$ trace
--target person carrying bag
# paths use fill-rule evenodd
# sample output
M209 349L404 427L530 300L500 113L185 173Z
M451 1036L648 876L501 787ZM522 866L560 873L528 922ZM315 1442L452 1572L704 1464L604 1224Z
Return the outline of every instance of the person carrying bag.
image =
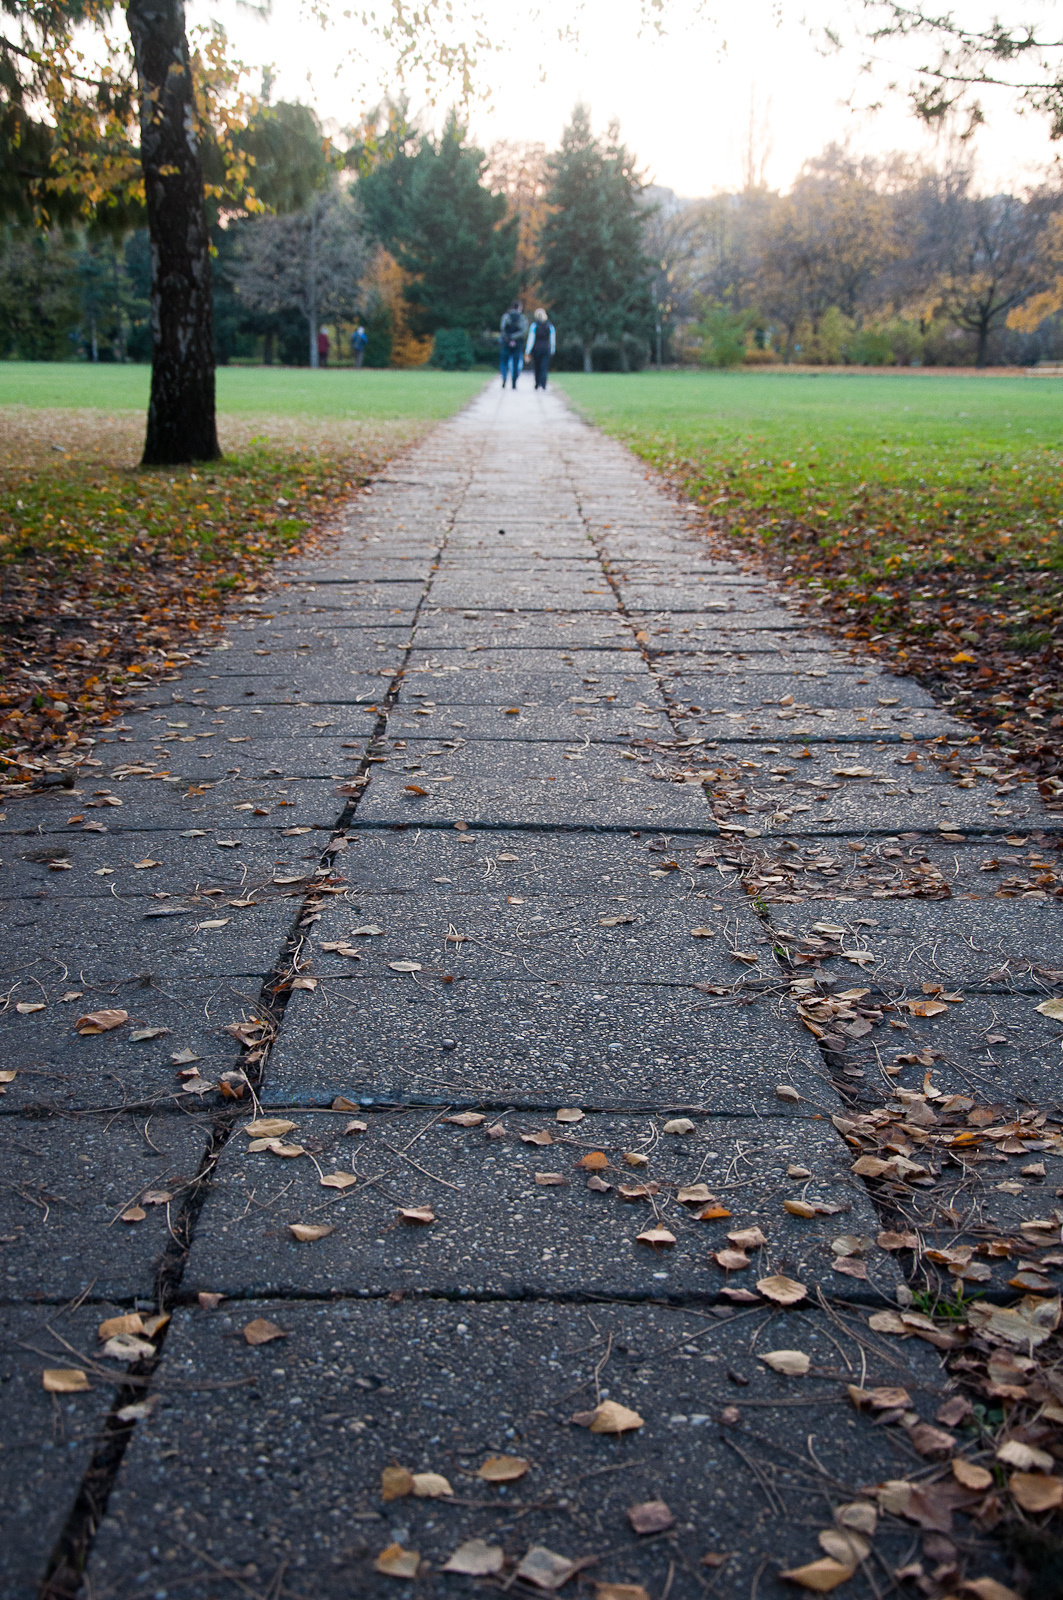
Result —
M518 377L523 366L523 349L527 323L519 300L515 300L501 319L500 332L500 368L503 390L506 385L507 375L512 374L512 389L516 389Z
M535 389L546 389L550 359L556 348L556 331L543 307L536 310L528 332L525 354L532 358L535 375Z

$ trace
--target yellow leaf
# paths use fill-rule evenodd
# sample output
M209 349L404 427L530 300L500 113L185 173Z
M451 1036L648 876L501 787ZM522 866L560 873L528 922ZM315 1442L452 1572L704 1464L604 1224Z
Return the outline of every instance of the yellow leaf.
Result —
M117 1316L107 1319L98 1326L98 1338L102 1341L106 1340L117 1334L124 1333L142 1333L144 1329L143 1319L139 1313L132 1313Z
M397 1466L383 1468L381 1475L381 1498L385 1501L389 1501L407 1496L413 1493L413 1476L407 1469Z
M815 1207L807 1202L794 1199L785 1199L783 1208L792 1215L806 1219L813 1218L817 1215Z
M643 1585L635 1584L596 1583L595 1588L595 1600L650 1600L650 1595Z
M805 1297L807 1286L780 1273L757 1281L756 1287L762 1295L775 1303L785 1305L795 1304Z
M644 1425L644 1421L638 1413L615 1402L607 1400L600 1403L595 1410L589 1426L590 1432L598 1434L618 1434L640 1428Z
M609 1164L607 1156L603 1152L593 1151L583 1156L576 1165L581 1168L592 1171L599 1171L608 1168Z
M973 664L975 658L967 652L959 652L950 658L952 663L957 664L966 663Z
M403 1578L416 1578L420 1563L420 1553L406 1550L396 1542L386 1547L376 1559L374 1565L376 1570L382 1574Z
M478 1475L483 1481L507 1483L519 1479L529 1470L529 1462L523 1458L506 1455L494 1455L488 1457L478 1471Z
M425 1498L439 1498L453 1495L453 1490L448 1480L441 1474L430 1472L412 1474L413 1493L416 1497Z
M46 1392L60 1394L77 1393L87 1391L90 1387L86 1373L79 1369L45 1369L42 1373L42 1384Z
M779 1576L808 1590L825 1593L831 1591L853 1577L853 1569L829 1557L824 1558L797 1568L782 1571Z

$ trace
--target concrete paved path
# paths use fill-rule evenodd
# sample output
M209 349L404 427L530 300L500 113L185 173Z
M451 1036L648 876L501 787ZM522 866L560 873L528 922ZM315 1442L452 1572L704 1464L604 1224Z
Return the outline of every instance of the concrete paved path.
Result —
M708 555L695 528L628 453L575 420L556 396L491 389L357 499L339 542L290 568L93 747L72 790L10 802L0 820L6 905L3 1142L4 1595L74 1594L142 1600L464 1594L480 1587L599 1594L602 1600L788 1593L777 1572L837 1552L837 1521L877 1529L844 1593L881 1596L905 1561L950 1576L947 1532L899 1515L875 1484L940 1479L969 1437L921 1447L951 1388L935 1344L869 1329L868 1316L912 1305L897 1239L1012 1229L1051 1210L1062 1167L1058 1128L1014 1123L980 1168L941 1145L976 1105L1010 1118L1053 1109L1061 1026L1034 1008L1061 983L1054 863L1061 823L911 682L884 677L808 627L773 586ZM845 1385L904 1387L885 1428L853 1410ZM585 1425L604 1402L636 1412L642 1424L614 1434ZM396 1467L447 1479L422 1481L382 1496L381 1472ZM777 1372L761 1358L780 1349L808 1357L807 1376ZM990 1290L1009 1299L1007 1257L979 1264ZM42 1369L73 1371L80 1393L45 1393ZM968 1575L1008 1571L975 1543ZM854 1159L888 1140L870 1177L852 1173ZM84 1034L75 1019L104 1011L118 1026ZM1049 1290L1060 1259L1031 1268Z

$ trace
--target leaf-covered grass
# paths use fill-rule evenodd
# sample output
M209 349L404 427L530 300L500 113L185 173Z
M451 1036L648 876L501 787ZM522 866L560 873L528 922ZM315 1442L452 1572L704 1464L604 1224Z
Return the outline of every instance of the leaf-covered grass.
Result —
M295 384L285 392L286 410L270 415L245 414L220 418L224 460L190 469L141 469L136 465L143 436L143 413L76 407L77 384L91 368L21 367L34 374L58 372L64 410L11 405L0 410L0 776L29 778L118 712L131 684L179 665L190 643L216 627L227 601L252 588L275 557L305 547L328 529L330 511L439 416L451 414L482 386L482 377L429 373L320 374L316 377L398 379L382 406L364 419L299 412ZM119 401L130 398L138 369L112 368L106 374ZM15 364L0 364L0 381L9 376Z
M706 510L708 532L813 593L818 615L842 625L845 634L937 687L961 709L969 709L1050 772L1061 771L1063 688L1063 382L1019 377L940 377L923 374L736 374L559 375L558 383L579 411L626 443Z
M320 369L273 367L222 367L217 370L217 403L220 416L288 417L353 419L367 422L443 420L472 398L485 384L485 372L440 372L433 369L389 370ZM29 362L0 362L0 406L22 405L37 408L84 408L109 412L146 412L151 372L147 365Z

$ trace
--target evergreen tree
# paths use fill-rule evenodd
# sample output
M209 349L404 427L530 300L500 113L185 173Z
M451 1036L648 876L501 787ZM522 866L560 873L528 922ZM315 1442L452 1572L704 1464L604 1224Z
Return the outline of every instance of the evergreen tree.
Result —
M504 196L492 194L481 181L487 161L483 152L465 143L466 130L452 112L439 140L423 137L415 154L403 145L364 177L358 187L364 211L374 233L412 279L405 292L411 307L410 325L415 334L430 334L441 328L462 328L475 335L494 324L517 290L515 260L519 219L505 220L507 206Z
M542 291L562 332L574 333L582 343L584 371L591 371L591 351L596 338L609 337L622 341L624 334L644 334L652 321L652 302L649 287L650 266L642 250L642 231L645 214L637 202L642 186L630 154L616 140L617 129L610 129L608 145L592 135L588 108L577 104L558 151L548 159L550 212L540 233Z

